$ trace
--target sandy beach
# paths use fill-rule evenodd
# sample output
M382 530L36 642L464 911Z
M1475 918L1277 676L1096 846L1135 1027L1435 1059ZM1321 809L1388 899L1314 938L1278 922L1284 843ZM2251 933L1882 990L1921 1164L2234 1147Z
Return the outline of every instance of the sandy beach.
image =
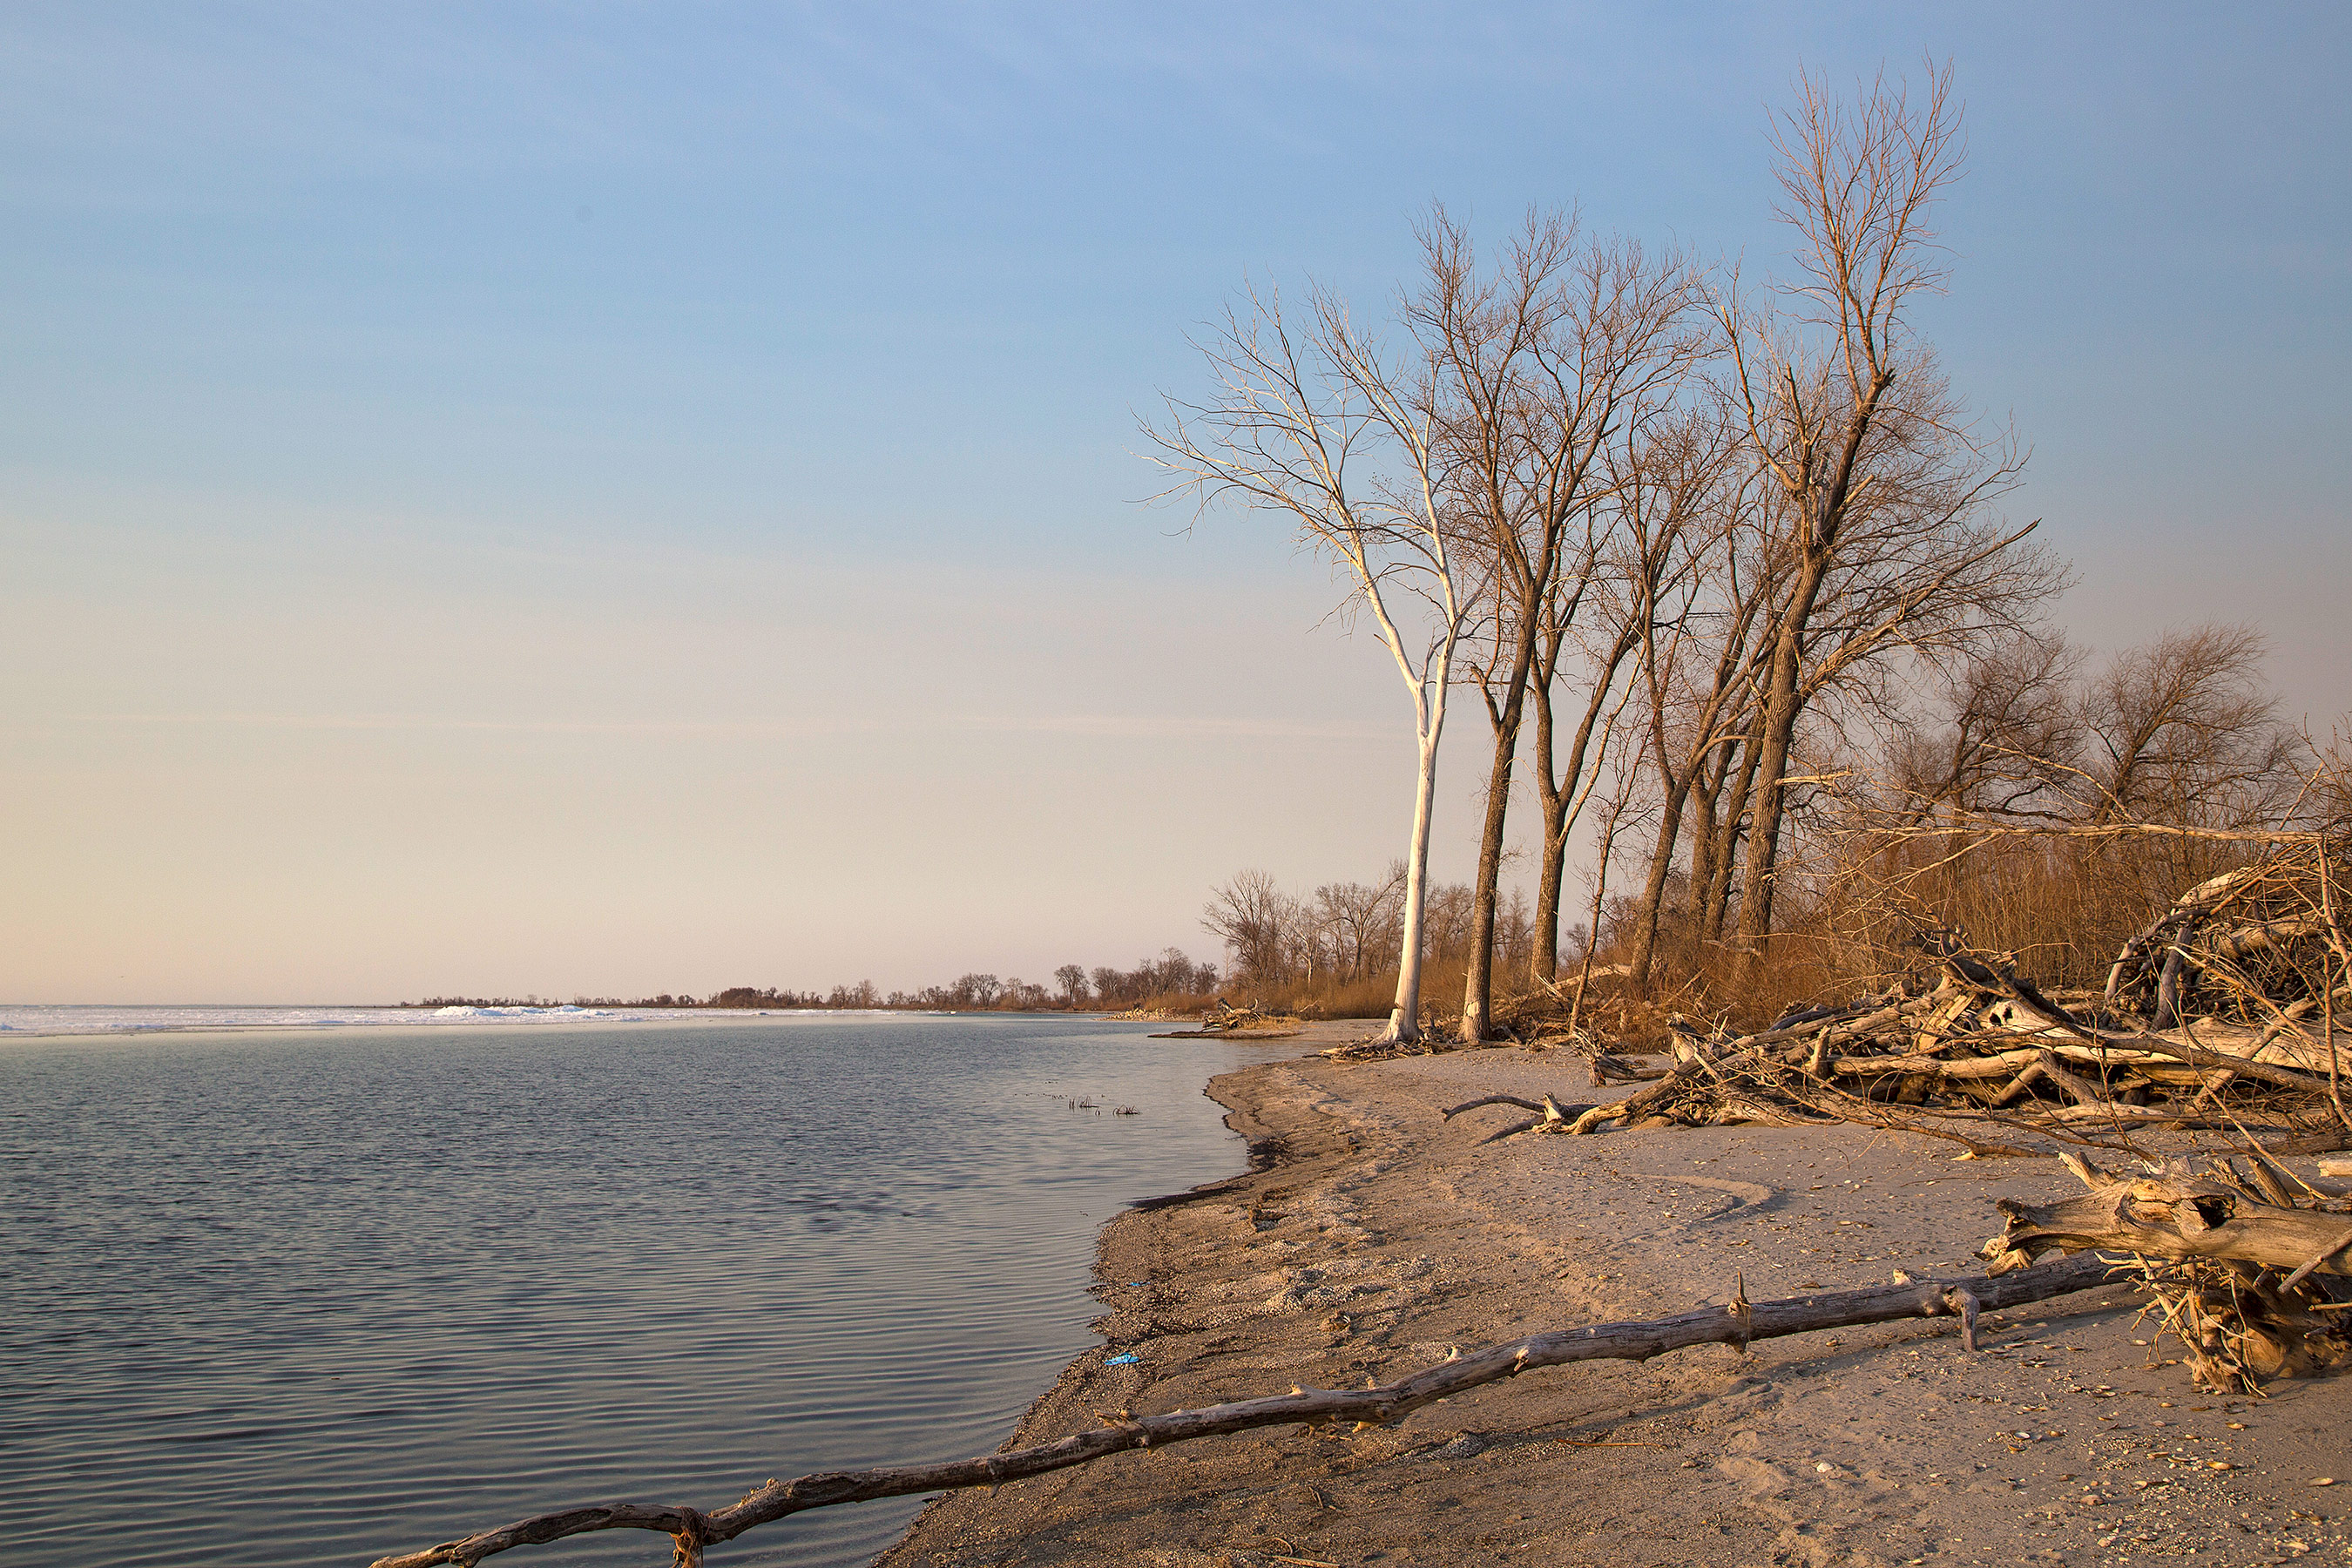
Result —
M1527 1373L1360 1434L1280 1427L1132 1455L935 1502L881 1562L898 1568L1124 1562L1174 1565L1477 1563L1708 1564L2103 1563L2163 1557L2230 1564L2351 1560L2352 1379L2273 1384L2267 1398L2222 1399L2196 1390L2120 1284L1991 1320L1969 1354L1949 1319L1854 1329ZM1591 1099L1580 1061L1504 1048L1360 1064L1307 1057L1225 1074L1210 1086L1262 1167L1192 1202L1126 1214L1103 1228L1097 1268L1107 1346L1075 1361L1019 1425L1014 1447L1116 1419L1312 1386L1384 1383L1463 1351L1541 1330L1658 1317L1730 1298L1741 1278L1751 1300L1982 1270L1973 1248L1999 1228L1995 1198L2062 1196L2074 1180L2053 1159L1954 1160L1949 1143L1853 1128L1638 1130L1479 1144L1519 1114L1499 1107L1443 1121L1443 1107L1494 1091Z

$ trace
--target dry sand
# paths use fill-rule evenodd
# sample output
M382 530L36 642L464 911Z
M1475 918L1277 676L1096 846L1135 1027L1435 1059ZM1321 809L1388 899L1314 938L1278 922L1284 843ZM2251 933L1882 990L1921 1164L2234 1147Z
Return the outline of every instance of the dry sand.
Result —
M2352 1378L2274 1384L2269 1399L2222 1399L2195 1392L2119 1286L1996 1320L1967 1355L1948 1321L1928 1321L1674 1352L1647 1364L1600 1363L1535 1372L1351 1436L1286 1427L1115 1457L1067 1472L939 1500L881 1563L898 1568L1125 1562L1175 1565L1310 1563L1878 1564L2352 1562ZM1104 1228L1098 1269L1107 1346L1076 1361L1021 1423L1014 1444L1039 1442L1117 1415L1397 1377L1465 1349L1549 1329L1660 1316L1728 1299L1740 1274L1751 1300L1981 1269L1972 1249L1997 1228L1996 1196L2059 1196L2074 1181L2053 1159L1953 1160L1951 1144L1858 1129L1655 1130L1478 1142L1521 1114L1498 1107L1443 1122L1441 1108L1490 1091L1593 1099L1581 1062L1496 1048L1351 1066L1314 1058L1248 1068L1211 1085L1267 1166L1211 1197L1122 1216Z

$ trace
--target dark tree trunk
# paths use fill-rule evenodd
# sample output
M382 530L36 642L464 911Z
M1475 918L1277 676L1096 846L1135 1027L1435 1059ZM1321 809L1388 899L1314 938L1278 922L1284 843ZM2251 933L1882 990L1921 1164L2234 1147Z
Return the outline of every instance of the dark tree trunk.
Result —
M1686 778L1676 779L1668 771L1663 801L1659 833L1642 898L1637 926L1635 953L1631 964L1630 989L1646 996L1656 947L1661 908L1670 873L1689 786Z
M1748 805L1757 771L1758 750L1753 734L1741 738L1725 766L1731 778L1731 792L1717 826L1713 877L1706 915L1706 934L1708 940L1720 941L1727 927Z
M1474 1044L1485 1039L1491 1022L1493 955L1498 883L1514 761L1537 641L1537 627L1531 616L1524 620L1499 709L1487 699L1495 742L1474 897L1473 921L1462 1019L1462 1039Z
M1550 681L1548 678L1532 683L1531 697L1536 709L1535 764L1543 834L1532 949L1533 975L1548 982L1558 977L1559 916L1565 855L1553 853L1552 847L1561 837L1559 826L1565 809L1563 797L1555 782L1552 768L1554 742Z
M1694 772L1685 813L1691 816L1690 839L1693 845L1685 920L1688 929L1696 935L1703 935L1716 864L1717 800L1721 780L1722 763L1704 756ZM1711 749L1710 755L1727 750L1720 746Z
M1752 973L1772 929L1774 879L1786 815L1786 779L1794 731L1804 701L1801 686L1805 631L1826 576L1830 557L1824 547L1808 563L1777 626L1768 681L1768 700L1762 721L1738 931L1741 943L1738 969L1742 976Z
M1538 795L1545 823L1534 949L1536 973L1545 980L1557 979L1559 927L1567 841L1572 824L1576 798L1594 732L1617 671L1633 648L1633 634L1622 631L1614 647L1598 668L1562 773L1555 780L1550 766L1553 730L1550 681L1545 680L1536 696L1538 709ZM1544 665L1547 671L1556 668L1561 636L1547 631Z

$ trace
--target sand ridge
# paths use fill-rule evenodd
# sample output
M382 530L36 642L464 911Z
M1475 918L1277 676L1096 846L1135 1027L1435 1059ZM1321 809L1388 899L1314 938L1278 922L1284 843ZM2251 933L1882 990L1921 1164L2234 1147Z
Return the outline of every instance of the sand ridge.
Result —
M1995 1321L1967 1355L1948 1321L1893 1324L1618 1363L1545 1370L1416 1412L1392 1427L1349 1435L1282 1427L1140 1453L933 1503L882 1562L893 1568L1132 1562L1175 1565L1485 1563L1708 1564L2105 1563L2161 1556L2219 1563L2352 1560L2336 1499L2352 1499L2352 1379L2275 1385L2269 1400L2219 1400L2189 1388L2119 1285ZM1228 1073L1211 1086L1264 1167L1196 1202L1125 1215L1104 1227L1097 1271L1107 1345L1075 1361L1023 1420L1013 1444L1036 1442L1114 1418L1313 1386L1388 1382L1464 1350L1550 1328L1661 1316L1729 1299L1739 1279L1755 1300L1917 1275L1980 1273L1972 1248L1999 1227L1993 1198L2062 1194L2074 1180L2053 1160L1953 1161L1949 1144L1850 1128L1663 1130L1478 1142L1516 1115L1503 1107L1442 1121L1442 1108L1486 1092L1572 1094L1586 1083L1581 1063L1556 1055L1482 1049L1360 1065L1308 1058Z

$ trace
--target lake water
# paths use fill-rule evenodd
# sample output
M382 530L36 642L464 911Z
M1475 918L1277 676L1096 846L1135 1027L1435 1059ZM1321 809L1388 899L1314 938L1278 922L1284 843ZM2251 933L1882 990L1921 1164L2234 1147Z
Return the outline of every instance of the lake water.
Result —
M0 1493L11 1500L4 1557L9 1564L357 1564L571 1503L622 1500L722 1506L771 1477L988 1452L1089 1335L1094 1231L1125 1202L1237 1171L1244 1151L1202 1090L1211 1073L1288 1050L1144 1038L1148 1026L1056 1018L877 1016L0 1040ZM919 1499L803 1513L713 1551L713 1563L860 1563L902 1531ZM511 1552L502 1564L667 1563L666 1538L621 1531Z

